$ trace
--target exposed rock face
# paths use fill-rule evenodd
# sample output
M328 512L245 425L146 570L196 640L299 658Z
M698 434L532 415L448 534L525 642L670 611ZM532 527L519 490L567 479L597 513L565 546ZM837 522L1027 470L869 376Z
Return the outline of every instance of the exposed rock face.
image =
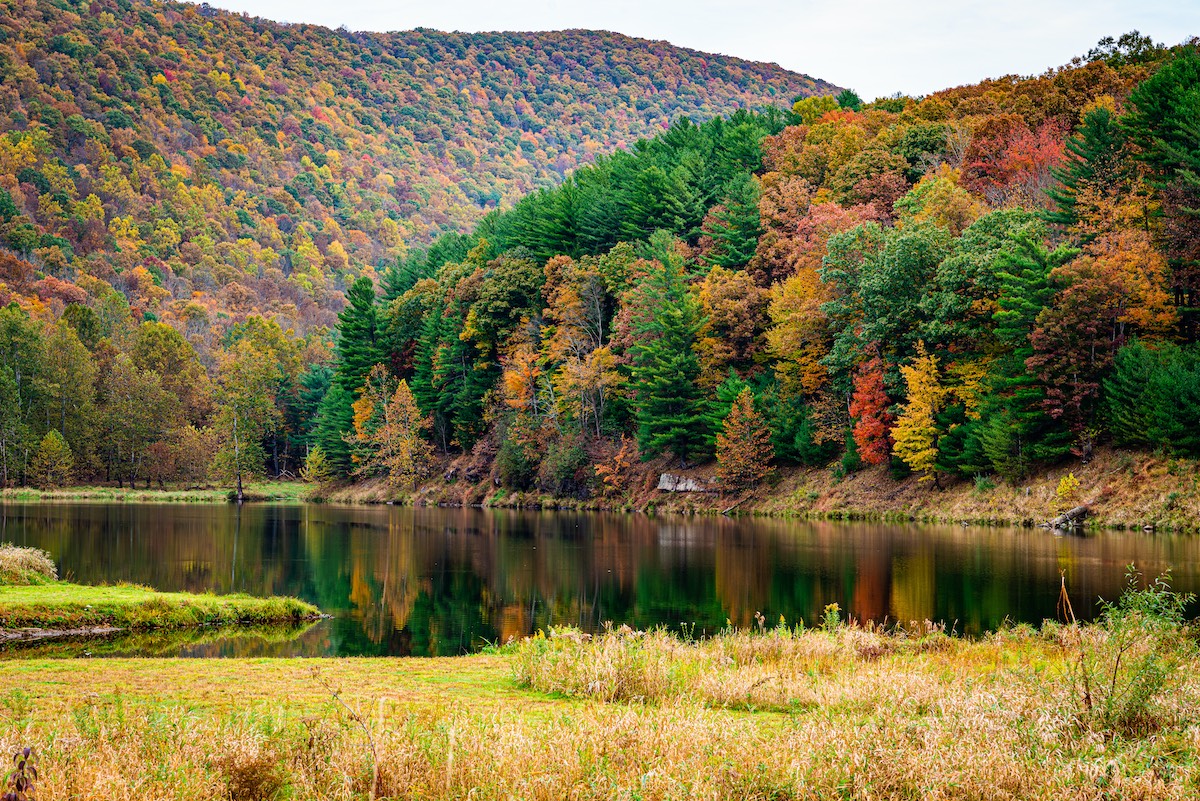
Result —
M707 485L693 478L686 477L668 473L662 473L657 486L657 490L671 492L705 492L710 489Z

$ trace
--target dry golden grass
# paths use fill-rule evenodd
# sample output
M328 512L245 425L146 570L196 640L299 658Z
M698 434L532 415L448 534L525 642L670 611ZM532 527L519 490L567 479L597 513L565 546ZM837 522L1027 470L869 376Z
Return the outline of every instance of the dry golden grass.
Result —
M53 560L47 552L36 548L16 546L3 542L0 546L0 585L21 585L40 584L57 580L57 569Z
M11 661L0 665L0 751L28 744L38 749L41 799L508 799L1192 799L1200 792L1200 688L1196 660L1178 665L1153 709L1161 724L1150 734L1133 735L1094 727L1083 720L1073 671L1078 628L1014 629L973 642L929 630L894 636L877 630L831 625L828 630L735 632L692 644L661 633L612 632L592 639L571 631L516 644L495 654L455 659Z

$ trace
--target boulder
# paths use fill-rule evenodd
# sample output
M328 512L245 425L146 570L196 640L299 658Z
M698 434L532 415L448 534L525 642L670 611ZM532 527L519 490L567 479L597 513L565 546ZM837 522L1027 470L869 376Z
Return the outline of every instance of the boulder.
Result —
M709 488L696 479L668 473L662 473L657 486L657 490L671 492L704 492Z

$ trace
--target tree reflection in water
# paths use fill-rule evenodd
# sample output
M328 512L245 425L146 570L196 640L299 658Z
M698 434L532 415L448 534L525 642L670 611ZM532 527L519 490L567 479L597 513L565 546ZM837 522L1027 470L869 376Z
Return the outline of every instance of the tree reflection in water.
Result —
M1054 615L1063 570L1078 614L1092 613L1097 596L1113 598L1122 586L1125 565L1135 563L1150 577L1171 566L1178 590L1199 590L1200 539L1113 531L1086 537L1059 537L1044 531L930 526L425 508L274 505L187 505L13 504L0 507L0 540L45 548L58 560L61 575L85 583L128 581L174 590L297 595L335 616L290 640L243 637L180 649L188 655L442 655L463 653L554 625L574 625L593 631L606 621L638 627L685 625L700 635L731 623L748 627L760 611L768 621L815 621L830 602L862 620L938 620L974 635L1011 621L1035 623Z

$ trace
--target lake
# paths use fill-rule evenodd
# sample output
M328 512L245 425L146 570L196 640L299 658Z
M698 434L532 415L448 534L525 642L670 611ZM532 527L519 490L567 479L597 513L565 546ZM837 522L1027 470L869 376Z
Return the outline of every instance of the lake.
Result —
M453 655L563 624L594 631L608 622L642 628L661 625L701 635L728 625L750 626L759 612L770 626L783 619L814 624L831 602L861 621L935 620L966 634L979 634L1009 621L1035 623L1054 617L1063 574L1077 615L1094 616L1098 599L1119 596L1130 562L1151 577L1170 567L1177 590L1200 590L1200 538L1126 531L1064 537L1044 530L555 512L316 505L140 505L63 503L0 505L0 541L43 548L58 562L61 577L81 583L134 582L168 590L294 595L314 603L333 617L296 631L192 632L183 637L133 636L112 641L9 647L2 654L252 656Z

